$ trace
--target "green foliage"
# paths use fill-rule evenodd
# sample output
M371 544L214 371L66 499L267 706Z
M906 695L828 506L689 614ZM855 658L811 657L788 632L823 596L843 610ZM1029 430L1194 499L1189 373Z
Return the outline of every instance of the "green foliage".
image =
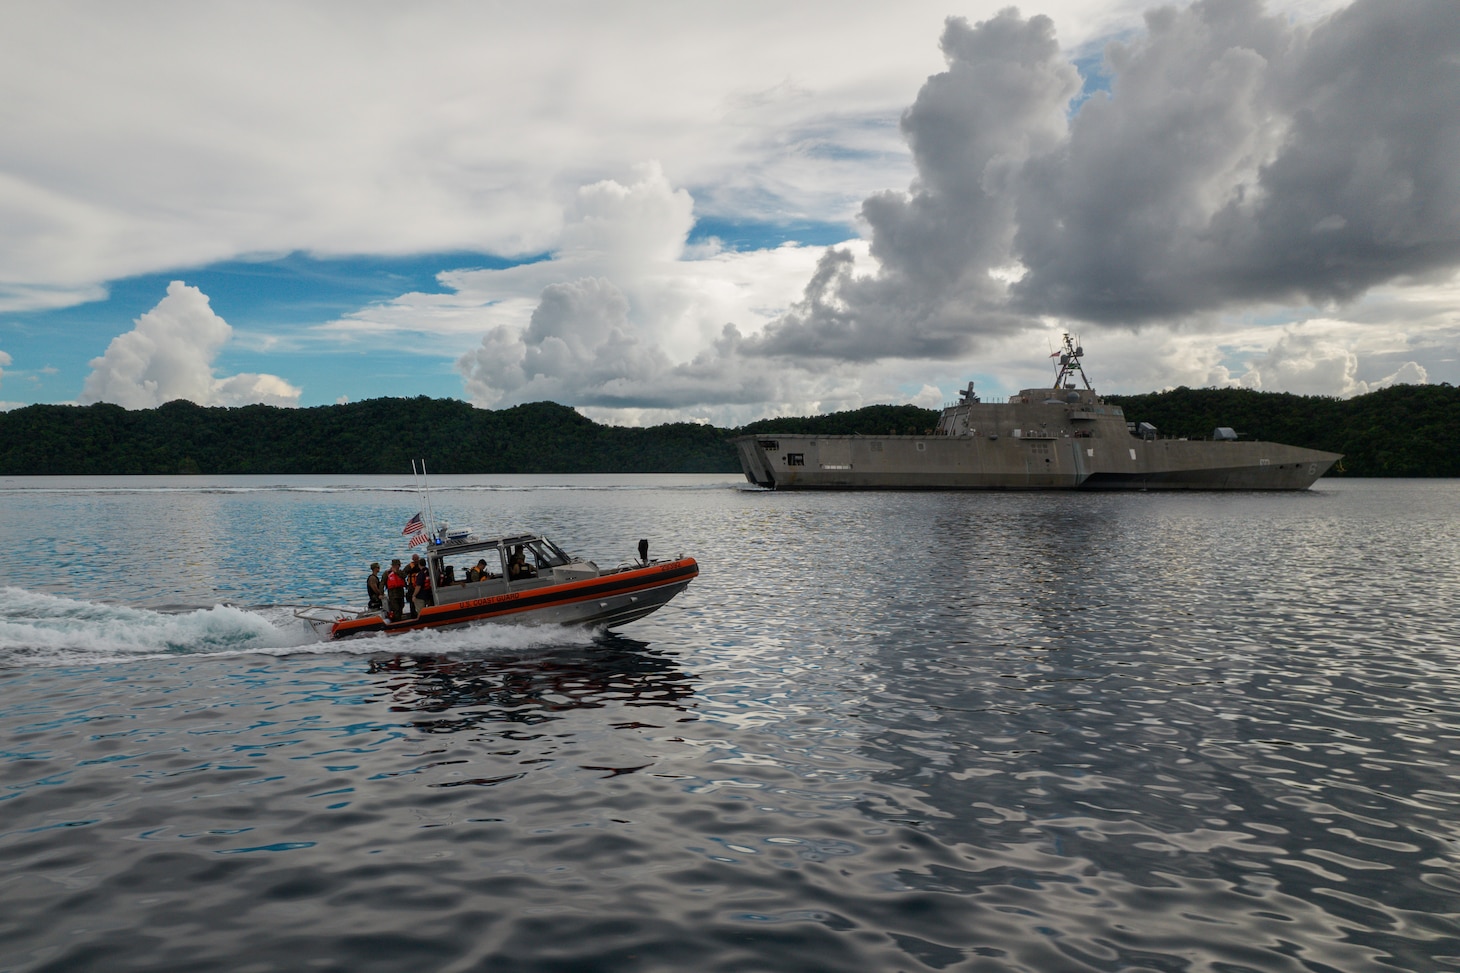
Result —
M928 434L936 425L939 415L938 411L910 405L875 405L856 410L812 417L778 418L760 420L742 427L736 434L770 434L774 433L824 435L909 435Z
M567 407L544 401L501 410L480 410L458 400L387 398L297 410L258 405L235 408L206 408L178 400L152 410L127 411L112 405L70 406L36 405L0 414L0 474L204 474L396 473L410 468L411 458L427 457L435 473L620 472L736 472L739 468L725 430L682 422L646 429L601 426Z
M35 405L0 414L0 475L397 473L410 467L412 457L427 457L436 473L737 472L739 468L730 439L741 434L800 433L819 435L924 434L936 425L937 411L909 405L880 405L820 416L764 419L734 430L682 422L643 429L603 426L562 405L543 401L500 410L481 410L461 401L420 396L297 409L258 405L208 409L180 399L151 410L129 411L108 403L85 406ZM1146 395L1106 397L1124 408L1128 420L1152 422L1164 435L1208 438L1216 426L1231 426L1245 438L1264 439L1344 453L1343 472L1356 476L1460 476L1460 390L1447 385L1404 385L1346 400L1230 389L1179 389Z

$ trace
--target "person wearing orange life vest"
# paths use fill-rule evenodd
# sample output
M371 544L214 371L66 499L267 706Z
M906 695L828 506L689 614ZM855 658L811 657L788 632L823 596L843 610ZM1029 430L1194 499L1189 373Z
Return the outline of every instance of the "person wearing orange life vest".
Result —
M390 568L385 577L385 585L388 599L389 617L392 621L399 620L403 613L407 588L405 576L401 568L400 559L392 559Z

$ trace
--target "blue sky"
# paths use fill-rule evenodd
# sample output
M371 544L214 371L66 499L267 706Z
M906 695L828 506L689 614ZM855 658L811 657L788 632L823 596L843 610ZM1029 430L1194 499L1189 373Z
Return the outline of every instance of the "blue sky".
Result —
M971 379L993 396L1045 381L1045 350L1066 329L1082 335L1096 386L1112 393L1209 384L1348 396L1396 382L1459 381L1460 188L1445 147L1460 137L1460 6L1436 0L1394 6L1374 0L1219 0L1158 8L1138 0L1055 0L1014 13L995 3L737 5L694 10L657 4L374 8L333 0L239 8L160 1L131 5L84 2L0 8L0 407L104 400L142 408L179 396L210 404L317 405L382 396L455 396L488 408L551 397L603 421L636 424L685 419L725 424L893 401L938 406Z
M444 269L507 267L532 260L504 260L483 254L431 253L397 257L316 257L297 252L280 257L225 261L201 267L179 268L106 282L107 298L60 309L0 313L0 343L13 357L41 363L33 379L27 375L34 401L57 402L76 399L90 361L102 354L112 339L162 300L171 281L178 280L199 288L235 331L263 335L306 328L408 291L439 292L436 275ZM442 362L434 377L421 375L418 361L384 346L344 358L333 350L296 350L283 357L234 340L214 361L220 373L274 372L304 389L299 405L324 405L355 392L355 397L434 395L456 397L460 383L448 362Z

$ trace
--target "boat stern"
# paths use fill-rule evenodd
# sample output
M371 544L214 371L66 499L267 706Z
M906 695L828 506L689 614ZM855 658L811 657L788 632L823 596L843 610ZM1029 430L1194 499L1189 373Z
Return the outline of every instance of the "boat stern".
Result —
M335 627L342 621L355 615L355 610L327 606L306 606L295 610L293 614L302 621L306 629L319 638L326 640L335 637Z
M776 452L779 448L779 443L772 437L740 436L733 440L742 469L747 481L758 486L774 489L776 485L775 475L766 457L768 452Z

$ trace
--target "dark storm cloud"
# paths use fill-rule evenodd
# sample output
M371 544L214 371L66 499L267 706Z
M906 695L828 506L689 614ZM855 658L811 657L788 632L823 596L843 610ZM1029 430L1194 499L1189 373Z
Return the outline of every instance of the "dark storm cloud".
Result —
M1260 294L1280 293L1291 288L1308 297L1347 300L1373 285L1398 276L1453 269L1460 260L1460 5L1450 0L1387 2L1371 0L1349 8L1313 34L1282 103L1294 126L1281 154L1261 175L1262 198L1256 221L1265 247L1251 253L1243 272Z
M881 272L874 276L855 276L848 255L829 253L806 288L805 299L752 346L761 353L866 360L887 356L946 357L965 349L974 330L1004 329L1015 322L991 313L1005 286L988 272L1007 262L1016 201L1010 185L1030 156L1053 149L1064 133L1066 105L1080 87L1079 73L1060 56L1052 22L1046 16L1023 20L1011 9L973 28L960 18L948 21L941 42L950 69L929 79L900 123L919 172L909 194L885 192L866 199L861 210Z
M1345 302L1384 282L1453 272L1460 260L1460 5L1453 0L1361 0L1315 25L1297 24L1266 12L1259 0L1202 0L1183 10L1165 7L1149 13L1143 37L1107 49L1110 91L1096 93L1068 115L1080 78L1057 47L1051 21L1010 10L976 26L950 19L941 42L949 70L930 78L901 122L918 171L909 192L873 195L862 206L878 270L857 275L848 256L828 253L800 303L745 348L750 352L850 360L956 355L982 335L1006 333L1046 316L1133 323L1260 304ZM1015 261L1024 267L1023 279L1008 287L998 271Z
M1032 161L1020 175L1015 246L1029 273L1013 290L1022 310L1110 321L1149 319L1270 301L1288 303L1345 301L1394 278L1452 269L1460 258L1460 60L1460 3L1362 0L1309 31L1265 14L1256 0L1207 0L1179 13L1166 8L1148 15L1148 34L1140 43L1110 50L1116 78L1110 96L1095 96L1080 108L1062 151Z

